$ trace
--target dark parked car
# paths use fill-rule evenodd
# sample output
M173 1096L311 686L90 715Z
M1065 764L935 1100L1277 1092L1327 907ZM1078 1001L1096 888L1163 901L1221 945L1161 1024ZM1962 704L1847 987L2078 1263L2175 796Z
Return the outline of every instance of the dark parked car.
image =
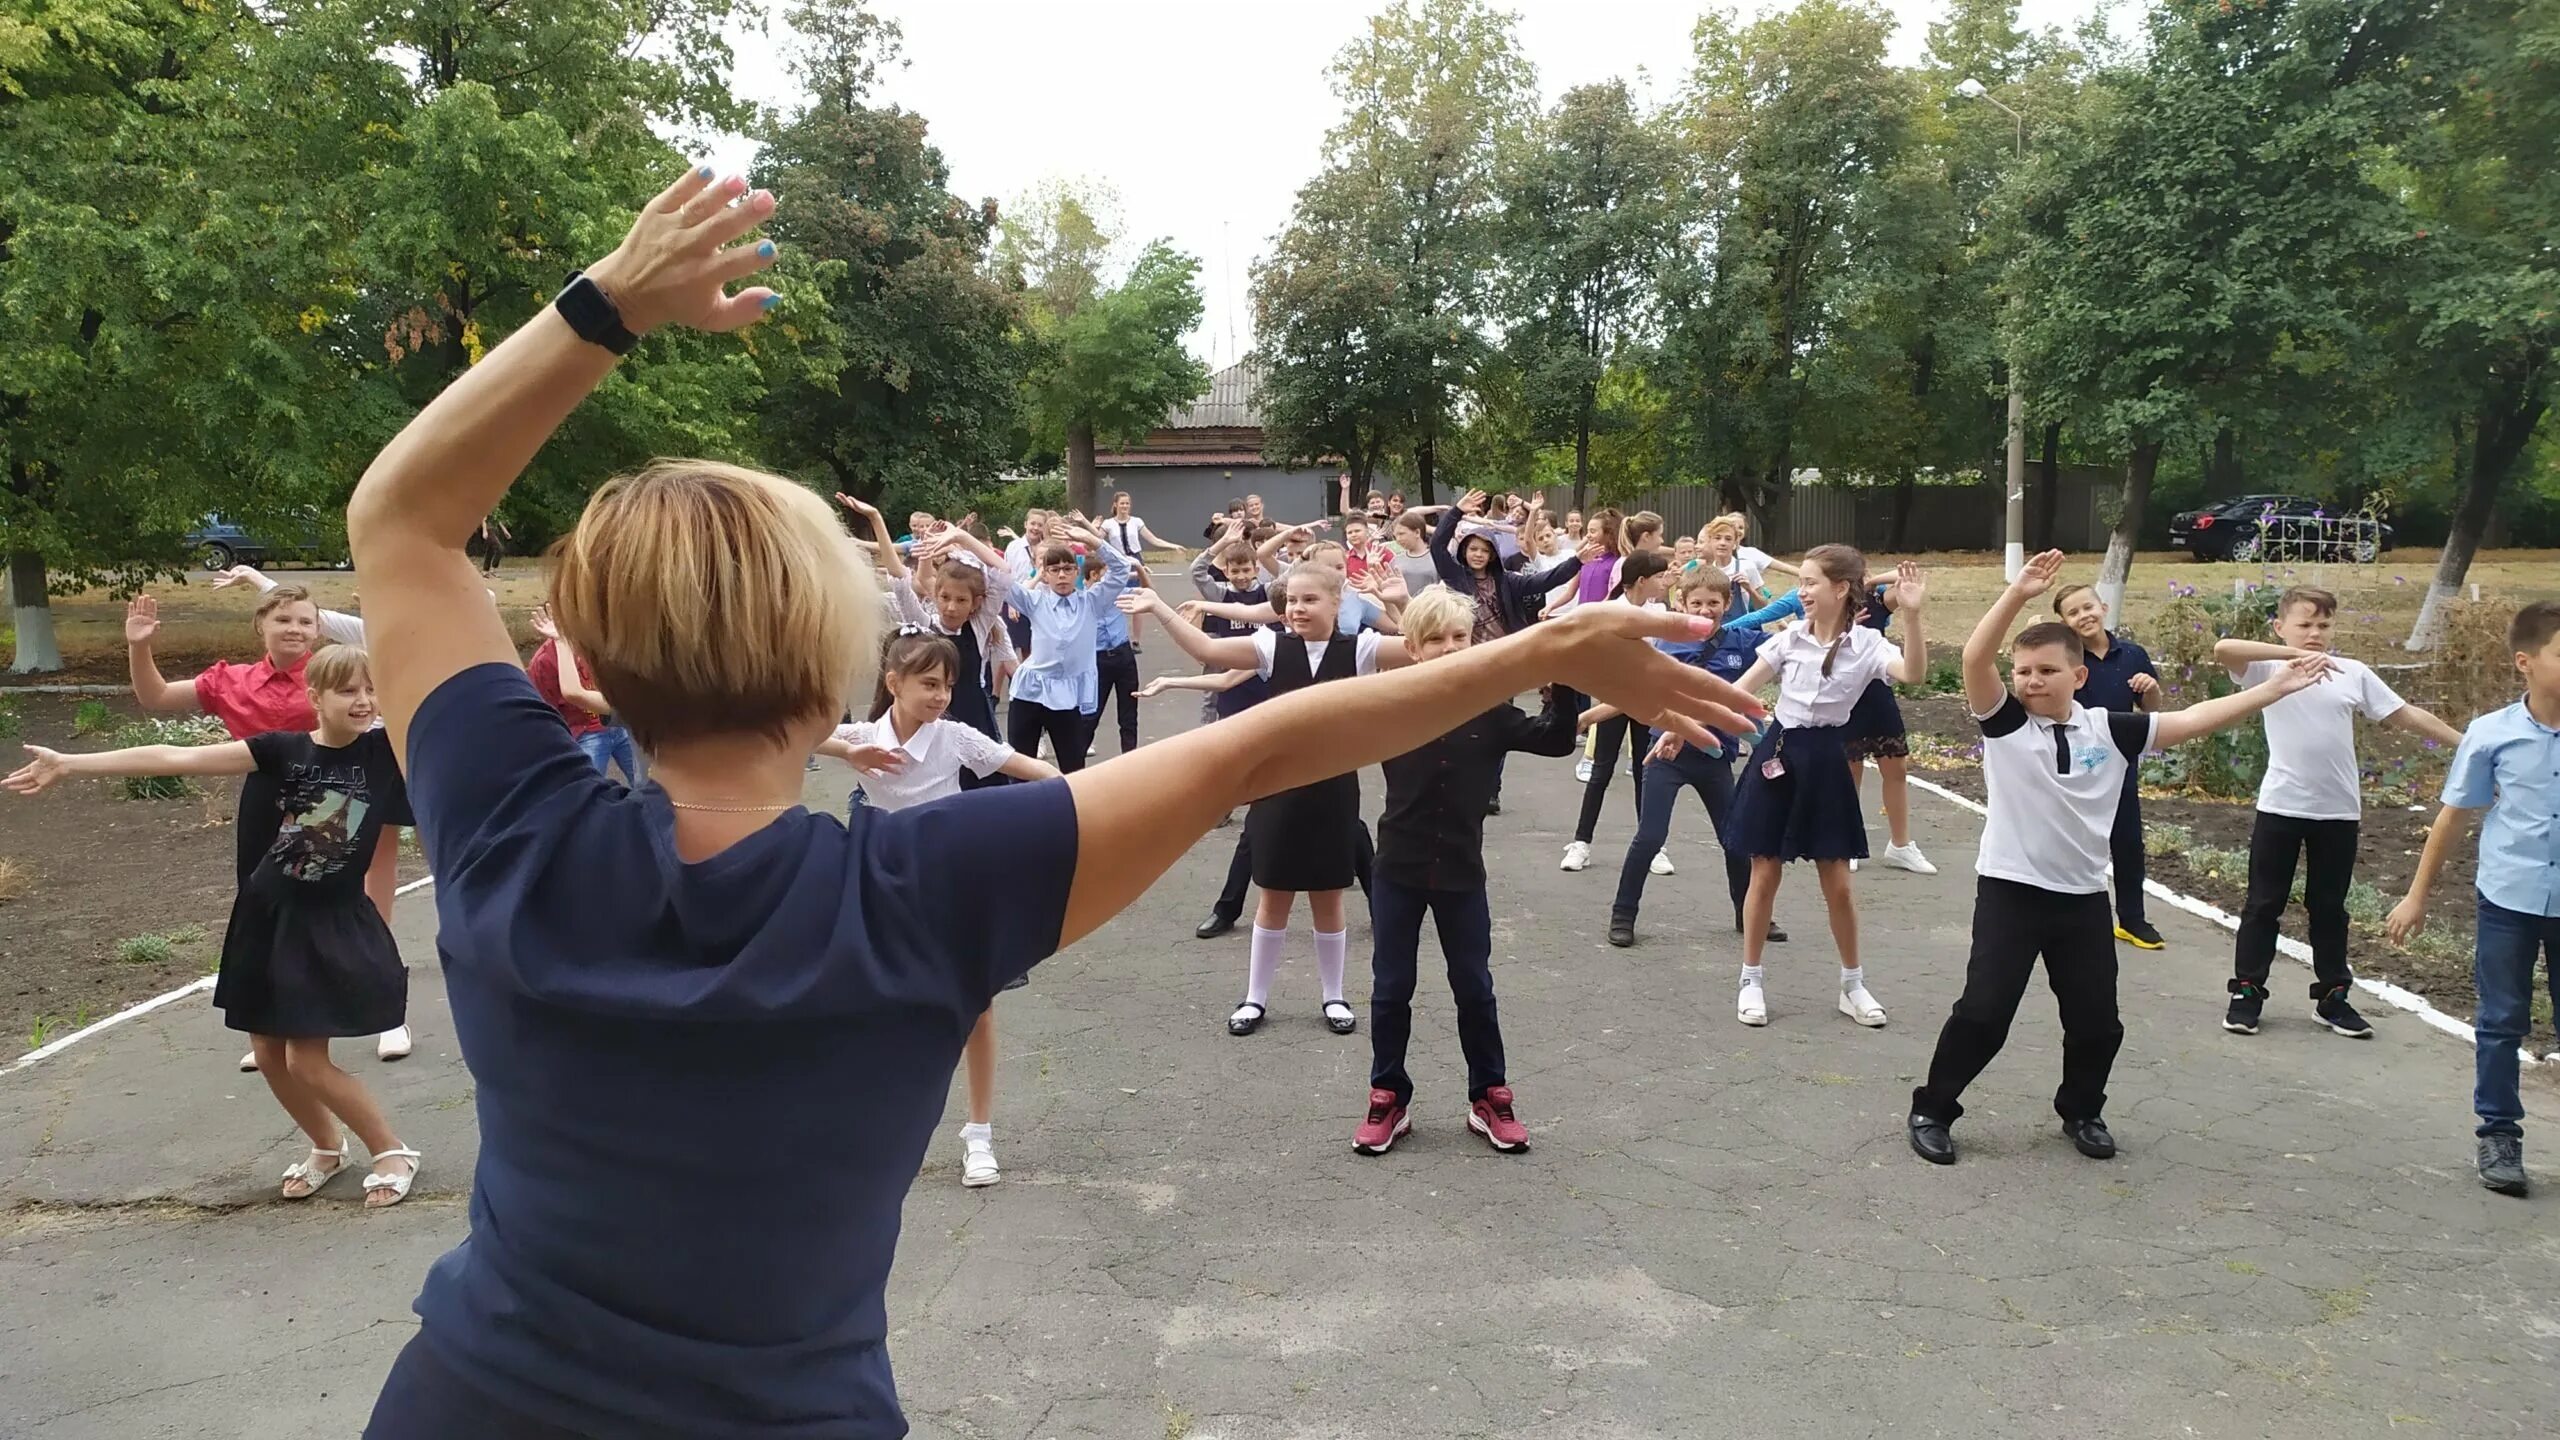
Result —
M2290 495L2258 494L2231 498L2173 516L2170 522L2170 545L2205 561L2322 560L2374 563L2391 540L2391 527L2367 513L2341 508L2337 503Z
M314 513L290 534L257 534L219 514L209 515L181 538L189 553L208 570L221 570L240 563L263 567L273 561L295 561L341 569L348 564L346 544Z

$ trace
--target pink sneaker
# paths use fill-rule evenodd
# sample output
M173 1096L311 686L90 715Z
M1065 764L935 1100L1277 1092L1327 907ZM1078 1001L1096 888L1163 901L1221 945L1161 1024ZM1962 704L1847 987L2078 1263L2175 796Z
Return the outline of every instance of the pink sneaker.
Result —
M1370 1155L1383 1154L1412 1129L1406 1106L1398 1100L1393 1092L1383 1089L1372 1089L1365 1118L1355 1135L1354 1147L1357 1152Z
M1484 1137L1495 1150L1507 1153L1523 1152L1529 1147L1526 1128L1515 1117L1513 1092L1507 1087L1491 1087L1483 1097L1472 1104L1468 1122L1469 1128Z

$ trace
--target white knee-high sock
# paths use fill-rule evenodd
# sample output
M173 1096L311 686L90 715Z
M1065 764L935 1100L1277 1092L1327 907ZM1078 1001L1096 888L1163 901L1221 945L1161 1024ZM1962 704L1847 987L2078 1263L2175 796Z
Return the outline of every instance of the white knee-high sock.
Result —
M1347 931L1338 930L1333 932L1315 932L1314 938L1324 1002L1329 1003L1343 1000L1347 950Z
M1256 1005L1267 1005L1270 989L1280 964L1288 933L1286 929L1266 929L1257 924L1253 929L1249 954L1248 983L1245 1002Z

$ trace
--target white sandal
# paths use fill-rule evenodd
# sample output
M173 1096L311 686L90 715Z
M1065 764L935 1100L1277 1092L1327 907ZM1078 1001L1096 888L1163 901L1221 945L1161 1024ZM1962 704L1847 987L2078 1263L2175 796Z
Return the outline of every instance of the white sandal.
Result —
M387 1174L376 1170L366 1175L363 1186L369 1208L388 1208L399 1203L408 1197L421 1164L421 1154L413 1148L401 1147L380 1152L371 1158L376 1165L385 1158L406 1158L412 1162L412 1170L405 1174ZM372 1194L382 1190L390 1191L393 1198L379 1205L371 1204Z
M299 1180L311 1187L300 1195L283 1193L281 1198L288 1200L309 1199L346 1168L344 1160L344 1139L336 1150L312 1147L306 1159L291 1166L283 1173L282 1180L288 1185ZM333 1167L324 1172L317 1169L312 1161L322 1159L337 1161Z

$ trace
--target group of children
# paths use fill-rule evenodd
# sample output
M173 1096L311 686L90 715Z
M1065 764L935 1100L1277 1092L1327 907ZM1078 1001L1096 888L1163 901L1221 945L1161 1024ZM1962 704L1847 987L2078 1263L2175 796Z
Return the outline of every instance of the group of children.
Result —
M1451 506L1349 505L1339 520L1279 526L1252 496L1213 520L1190 574L1201 599L1174 605L1146 584L1141 553L1160 542L1120 495L1107 521L1034 511L1003 551L968 524L918 516L902 541L861 501L893 622L873 705L820 748L860 772L854 803L904 809L983 785L1050 778L1086 764L1106 693L1121 696L1121 750L1138 744L1135 701L1173 688L1203 690L1209 719L1312 685L1438 659L1583 603L1670 607L1711 623L1712 635L1663 649L1775 704L1764 728L1695 745L1553 688L1533 715L1506 703L1385 764L1386 794L1372 841L1356 774L1286 791L1252 805L1206 938L1238 923L1248 880L1260 893L1232 1036L1265 1024L1298 896L1307 900L1326 1028L1352 1034L1345 893L1360 885L1371 915L1371 1092L1354 1147L1382 1154L1411 1129L1407 1052L1424 916L1439 934L1468 1072L1469 1127L1505 1152L1528 1145L1507 1080L1493 981L1484 835L1512 752L1561 757L1597 736L1566 871L1583 870L1619 749L1629 754L1638 817L1609 913L1609 943L1632 946L1648 878L1677 873L1663 850L1680 793L1696 791L1717 837L1742 953L1735 1018L1771 1023L1765 947L1788 938L1773 912L1789 864L1812 863L1840 963L1836 1010L1865 1028L1888 1023L1863 966L1851 872L1869 851L1859 780L1870 761L1884 774L1890 863L1932 874L1909 835L1899 761L1908 753L1892 687L1927 675L1926 577L1909 563L1878 579L1850 546L1819 545L1792 566L1748 549L1738 516L1665 547L1659 517L1602 511L1551 523L1539 505L1469 493ZM2314 964L2313 1013L2331 1032L2371 1036L2352 1003L2345 906L2361 821L2356 715L2454 747L2444 806L2390 936L2411 934L2463 824L2487 811L2478 867L2478 1170L2491 1189L2524 1193L2517 1054L2530 1025L2533 956L2560 952L2560 601L2523 606L2509 638L2525 698L2459 733L2332 648L2337 598L2310 586L2283 592L2267 640L2217 644L2237 692L2170 712L2148 654L2111 630L2095 590L2058 583L2061 554L2038 555L1972 629L1961 665L1988 792L1968 970L1906 1125L1916 1154L1952 1164L1962 1093L2000 1049L2038 958L2047 966L2065 1033L2057 1116L2083 1154L2112 1156L2104 1089L2120 1042L2114 943L2162 947L2143 910L2140 757L2262 715L2268 747L2224 1028L2259 1032L2279 923L2300 872ZM64 755L35 746L5 788L33 795L67 774L242 774L241 879L215 999L312 1148L284 1179L287 1199L316 1193L347 1164L342 1126L367 1146L369 1205L407 1196L419 1159L328 1051L329 1039L402 1031L407 980L390 937L387 827L410 824L399 770L374 716L360 621L247 571L266 593L255 619L267 656L170 686L150 660L156 609L139 598L127 623L137 692L148 709L200 708L225 718L233 743ZM536 685L598 766L642 771L590 669L537 613ZM961 1181L975 1187L1001 1179L992 1141L997 1036L991 1008L969 1037ZM1202 671L1138 683L1133 630L1147 617ZM2027 604L2048 596L2055 617L2012 632ZM1793 591L1770 599L1768 574L1793 573Z

